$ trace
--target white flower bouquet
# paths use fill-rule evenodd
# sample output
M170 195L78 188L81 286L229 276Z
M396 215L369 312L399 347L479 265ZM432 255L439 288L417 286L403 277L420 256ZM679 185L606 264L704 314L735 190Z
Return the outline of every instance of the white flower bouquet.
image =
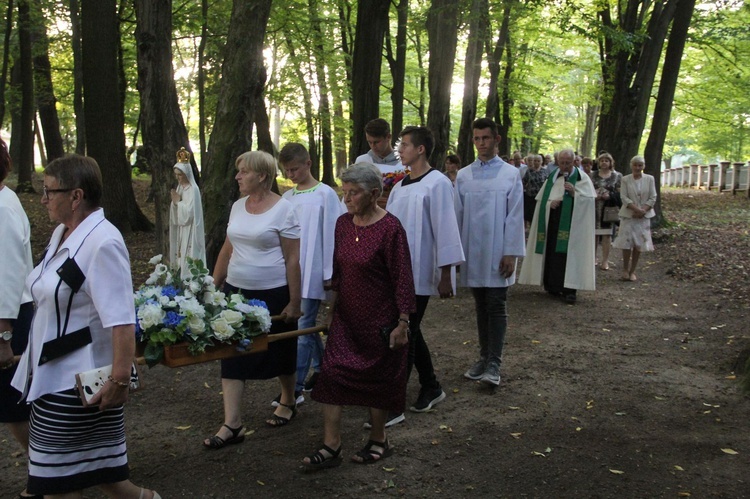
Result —
M219 343L236 344L239 351L250 349L253 337L270 332L271 318L265 302L258 300L248 300L240 294L227 295L217 289L203 262L187 258L191 276L183 280L175 280L175 276L180 276L179 270L173 271L163 264L161 255L157 255L148 262L155 266L155 270L134 295L136 314L136 340L145 344L144 356L149 367L159 363L164 355L164 347L186 341L191 355L198 355Z

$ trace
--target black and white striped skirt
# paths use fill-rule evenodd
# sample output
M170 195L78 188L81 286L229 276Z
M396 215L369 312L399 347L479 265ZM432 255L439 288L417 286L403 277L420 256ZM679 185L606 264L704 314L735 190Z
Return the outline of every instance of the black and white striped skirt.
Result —
M29 439L29 473L28 492L32 494L63 494L106 483L115 483L129 479L124 426L123 406L100 412L97 407L83 407L76 391L72 389L63 392L46 395L32 402Z

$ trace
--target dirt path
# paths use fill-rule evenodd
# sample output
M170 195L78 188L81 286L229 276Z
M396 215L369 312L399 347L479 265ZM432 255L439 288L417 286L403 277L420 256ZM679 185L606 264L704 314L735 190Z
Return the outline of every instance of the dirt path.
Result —
M133 481L158 489L163 497L371 497L387 495L410 497L750 497L750 398L741 395L731 372L739 350L750 346L749 303L716 292L716 283L674 279L675 261L683 257L666 250L673 241L659 244L656 253L643 257L639 283L619 282L618 268L597 274L597 292L579 294L579 303L571 307L547 296L540 288L514 286L509 299L510 317L500 388L492 392L461 377L477 352L473 302L466 290L453 300L431 300L423 326L447 399L428 414L407 414L407 421L388 432L396 453L381 464L365 467L346 462L339 468L307 476L297 471L300 459L318 446L322 435L319 405L308 400L291 426L272 430L263 424L279 386L274 381L250 383L246 390L244 421L251 433L244 444L213 452L203 450L200 439L216 431L222 418L218 362L173 370L159 365L144 374L148 389L133 396L127 407L128 442ZM0 497L11 497L24 486L25 457L16 455L6 430L0 430ZM365 418L363 409L345 409L342 434L346 459L365 443L367 434L360 428ZM408 403L417 396L418 384L414 375L409 387ZM85 497L101 497L94 490Z

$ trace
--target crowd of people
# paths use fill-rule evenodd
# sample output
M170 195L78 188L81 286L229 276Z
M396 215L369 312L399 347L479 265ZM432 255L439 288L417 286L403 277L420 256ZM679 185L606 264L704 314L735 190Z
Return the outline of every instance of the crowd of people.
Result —
M631 159L632 174L623 177L614 168L614 158L604 151L593 161L565 148L551 155L513 153L508 162L497 155L501 139L494 121L482 117L472 124L477 159L465 167L458 156L449 154L442 168L428 164L436 141L428 128L408 126L399 133L398 148L394 151L390 127L384 119L371 120L364 129L370 149L341 175L343 197L312 176L310 154L302 144L286 143L277 158L260 151L245 152L235 160L240 198L232 206L224 242L213 269L214 283L223 290L266 302L271 314L281 316L269 334L315 326L322 303L329 303L327 342L317 334L271 342L267 352L221 360L224 419L219 429L203 441L204 448L215 451L246 440L241 409L246 380L277 378L280 391L266 425L277 429L291 423L307 393L322 406L323 442L301 462L305 472L334 467L343 463L341 427L343 406L369 407L368 442L350 457L358 465L376 462L394 453L385 429L405 420L405 410L424 413L447 398L434 367L422 321L432 295L449 300L459 286L470 289L474 301L478 352L463 376L492 388L499 386L508 317L508 288L516 283L535 285L573 305L579 290L595 290L597 245L602 245L598 268L608 271L610 247L623 250L622 280L635 281L640 253L653 250L649 227L656 198L654 178L644 173L643 157ZM110 497L159 498L159 494L130 483L125 439L123 404L127 401L135 328L129 256L121 235L105 218L99 204L103 188L97 163L90 158L72 155L51 162L45 170L42 201L57 227L38 266L31 265L30 225L16 195L2 184L11 168L6 146L0 142L0 208L5 214L0 243L15 264L3 267L7 289L0 302L0 419L29 453L28 485L21 497L68 494L78 498L87 487L98 486ZM187 153L182 150L173 169L178 186L170 192L170 265L188 273L187 259L206 261L201 195ZM74 389L74 373L111 365L108 381L90 404L83 404ZM421 386L416 400L407 405L406 388L414 367ZM280 195L271 190L279 168L295 186ZM404 176L384 195L384 177L400 172Z

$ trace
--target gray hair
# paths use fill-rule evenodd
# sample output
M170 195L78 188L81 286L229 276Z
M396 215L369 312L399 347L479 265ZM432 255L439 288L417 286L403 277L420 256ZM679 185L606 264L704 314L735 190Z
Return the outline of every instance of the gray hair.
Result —
M352 165L342 173L341 178L342 183L350 183L358 185L367 191L377 188L379 192L377 198L383 193L382 174L378 168L374 164L370 163L360 162Z
M633 163L638 162L643 163L645 167L645 158L641 155L637 155L632 158L631 158L630 162L631 166Z
M558 158L562 155L568 155L571 159L575 159L576 155L573 149L569 148L566 148L562 149L557 152L557 156Z

